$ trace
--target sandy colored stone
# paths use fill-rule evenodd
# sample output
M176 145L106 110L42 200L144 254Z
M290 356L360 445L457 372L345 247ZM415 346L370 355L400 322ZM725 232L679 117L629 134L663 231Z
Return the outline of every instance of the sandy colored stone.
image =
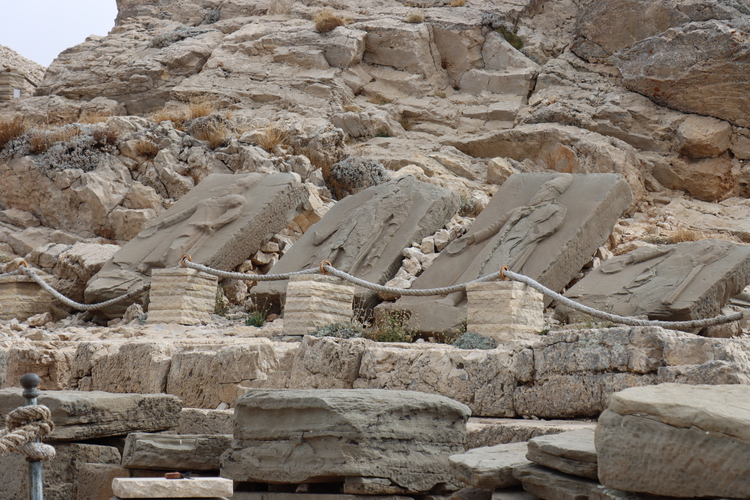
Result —
M592 422L571 420L544 420L500 418L493 418L471 417L467 424L467 434L466 445L467 449L492 446L499 444L524 442L539 436L554 434L582 429L595 429L596 423Z
M149 306L147 323L174 323L187 325L208 323L216 305L216 299L218 280L216 276L185 268L171 268L169 269L154 269L152 273L151 287L149 291Z
M598 489L600 483L588 479L566 474L534 464L515 467L513 474L523 485L524 490L545 500L576 500L582 498L588 498L592 491Z
M529 440L527 458L536 463L565 473L597 480L597 457L594 442L594 429L583 429L538 437Z
M2 298L0 308L0 319L9 320L15 318L22 322L32 316L48 312L52 309L52 296L30 278L24 275L17 275L15 276L6 276L0 277L0 297Z
M149 432L167 430L178 425L181 401L174 396L163 394L114 394L97 391L84 392L80 391L53 391L41 393L38 399L39 403L49 408L56 426L49 440L73 441L123 435L136 431ZM6 415L12 410L24 404L21 389L1 389L0 394L0 414Z
M231 441L231 435L173 434L152 434L135 432L128 434L123 452L122 465L128 468L167 470L203 471L220 470L220 455L229 448Z
M111 487L113 478L126 478L130 477L130 471L118 464L100 464L86 463L81 466L79 470L77 482L77 495L74 500L109 500L113 497L112 486Z
M296 493L274 492L235 492L232 500L357 500L362 499L363 495L346 494L318 493ZM368 495L363 498L373 500L407 500L413 497L394 495Z
M476 448L462 454L450 456L451 472L455 478L476 488L489 489L499 489L520 484L518 480L513 477L513 469L518 466L531 463L526 457L527 449L527 442L504 444L488 447Z
M465 423L470 411L466 406L443 397L414 392L366 390L297 390L277 391L253 390L237 400L233 446L222 458L222 475L238 481L302 483L320 478L362 476L386 478L413 492L428 491L437 484L449 482L448 456L463 449Z
M750 435L747 424L750 417L750 408L747 403L750 389L745 385L695 386L676 384L663 384L656 386L628 389L612 396L608 409L600 418L596 436L600 478L603 484L611 488L668 496L748 498L750 475L745 457L750 456ZM700 450L700 460L695 460L696 450Z
M670 163L657 165L653 172L654 177L663 185L671 189L684 190L696 199L706 201L719 201L729 196L735 187L736 181L732 171L733 165L731 158L726 154L715 158L692 159L685 157L674 158Z
M178 427L175 429L177 434L231 434L233 430L233 410L218 410L195 408L183 408L180 414L180 421Z
M390 479L383 478L361 477L346 477L342 489L342 493L356 495L396 495L404 493L409 493L407 489L394 485Z
M681 153L693 158L700 158L715 157L726 151L729 147L732 134L732 126L727 122L710 117L691 115L686 118L678 129L681 141Z
M20 377L27 373L35 373L40 376L41 381L39 386L40 390L59 390L66 389L73 368L75 357L75 352L70 345L62 342L36 342L31 345L17 345L10 348L6 355L6 380L9 387L20 387Z
M466 288L467 304L467 331L473 332L500 340L535 339L544 326L544 319L543 315L544 305L543 295L522 283L507 281L489 282L468 284Z
M198 477L190 479L179 479L173 480L161 478L113 478L112 487L113 493L118 497L123 499L142 498L204 498L231 497L233 493L233 484L231 480L222 478Z
M346 281L331 276L305 275L293 277L288 281L284 306L284 335L295 335L302 336L312 334L316 328L333 323L341 322L345 323L351 321L355 287Z

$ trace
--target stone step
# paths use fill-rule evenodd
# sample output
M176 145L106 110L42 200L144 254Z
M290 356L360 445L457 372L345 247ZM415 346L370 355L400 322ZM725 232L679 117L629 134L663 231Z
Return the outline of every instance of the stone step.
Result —
M467 424L466 448L470 449L508 443L523 442L538 436L553 434L582 429L596 429L596 421L572 420L542 420L506 418L470 418Z

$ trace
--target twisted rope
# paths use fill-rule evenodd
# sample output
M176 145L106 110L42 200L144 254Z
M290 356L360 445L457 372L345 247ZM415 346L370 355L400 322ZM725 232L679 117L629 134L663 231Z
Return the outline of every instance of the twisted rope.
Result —
M0 274L0 278L5 277L14 276L12 275L17 275L21 274L19 269L15 269L17 270L11 272Z
M634 326L658 326L670 329L697 328L717 325L737 321L743 318L743 312L733 313L735 314L697 320L683 321L671 321L649 320L642 319L617 315L598 310L578 303L542 285L529 277L504 269L504 275L515 281L524 283L545 295L556 300L560 303L571 308L598 318L607 320L616 323Z
M279 274L255 275L251 275L235 272L223 271L192 262L189 258L189 256L185 256L181 261L181 266L214 275L218 277L223 278L251 281L276 281L287 280L294 276L303 275L318 274L321 272L317 269L310 269L294 272Z
M47 283L31 268L22 264L19 268L20 272L28 276L49 293L62 302L72 308L83 311L92 311L101 309L121 302L138 295L148 289L151 285L145 285L133 291L127 293L119 297L102 302L93 304L85 304L79 303L68 298L63 295Z
M40 405L18 407L6 416L6 429L0 430L0 455L13 451L19 451L32 460L49 460L55 457L55 450L52 446L33 442L37 439L42 439L51 434L55 427L51 417L51 412L46 406Z

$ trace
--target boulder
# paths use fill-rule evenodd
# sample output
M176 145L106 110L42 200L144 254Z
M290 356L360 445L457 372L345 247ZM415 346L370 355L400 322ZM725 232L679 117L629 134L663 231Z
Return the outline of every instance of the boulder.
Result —
M219 470L220 466L220 457L230 446L232 435L174 434L176 435L140 433L136 432L128 434L122 456L122 465L127 468L166 470L204 471Z
M730 196L735 188L736 180L733 174L733 163L728 154L713 158L692 159L687 157L674 158L670 163L658 163L653 170L653 177L667 188L686 191L694 198L705 201L719 201Z
M715 157L726 151L729 147L732 134L732 126L727 122L713 118L704 116L691 115L687 117L679 127L678 132L681 142L681 153L692 158L704 158Z
M163 394L114 394L97 391L90 392L70 391L42 392L38 399L39 404L47 406L50 410L56 426L48 440L75 441L122 435L135 431L150 432L165 430L178 426L181 403L177 397ZM6 415L15 408L25 405L21 389L1 389L0 394L0 414Z
M258 251L263 243L286 226L304 209L306 189L292 174L254 174L212 174L205 178L200 184L152 222L113 256L88 284L85 294L87 302L98 302L119 296L149 282L151 269L171 267L178 264L183 255L190 254L194 262L225 270L233 269ZM127 302L111 306L102 312L110 316L121 316L127 306Z
M512 271L526 275L554 290L562 290L604 242L611 232L617 219L631 203L631 193L625 180L620 175L604 174L572 174L536 173L512 175L496 192L488 206L479 215L467 234L449 244L436 260L413 284L411 288L433 288L465 283L498 271L502 265L508 265ZM410 327L423 332L453 332L466 320L467 302L465 292L455 292L447 296L403 297L391 306L379 306L384 310L408 311Z
M466 406L446 398L417 392L364 390L293 390L277 391L253 390L238 399L236 406L234 436L231 449L222 456L222 476L238 481L298 483L313 482L317 480L355 476L387 478L412 492L427 492L437 484L450 482L448 456L462 450L465 436L465 424L471 411Z
M592 428L578 430L532 438L528 443L528 453L526 457L537 464L548 467L567 474L598 480L597 471L597 458L594 440L596 431Z
M658 104L689 113L712 116L742 127L750 126L750 104L744 96L750 91L750 83L746 77L748 61L748 35L750 31L750 23L744 16L730 21L716 20L688 23L642 40L618 51L613 57L613 62L622 74L624 85L630 89L645 95Z
M527 442L519 442L473 449L463 454L453 455L449 458L451 465L451 472L456 479L477 488L488 489L499 489L520 484L518 480L513 477L513 468L531 463L526 457L527 449Z
M336 268L368 281L383 284L394 276L401 265L403 249L431 234L445 225L456 212L459 205L458 196L446 189L418 181L412 175L404 177L368 188L354 195L348 196L334 205L319 222L312 226L270 270L271 274L293 272L319 266L323 260L328 260ZM256 302L278 307L284 300L286 283L282 282L263 282L251 290L251 295ZM356 290L355 300L372 300L376 295L368 290Z
M670 321L679 321L712 317L720 314L723 306L730 297L741 292L750 281L750 247L720 240L702 240L671 245L647 246L608 260L590 273L566 292L565 296L585 305L625 316L637 316L646 315L651 319ZM570 314L568 306L559 308L561 313Z
M746 424L750 416L750 389L747 385L693 386L674 384L664 384L656 386L627 389L612 396L607 410L600 417L596 433L596 444L601 482L607 487L662 496L699 497L750 498L750 435Z

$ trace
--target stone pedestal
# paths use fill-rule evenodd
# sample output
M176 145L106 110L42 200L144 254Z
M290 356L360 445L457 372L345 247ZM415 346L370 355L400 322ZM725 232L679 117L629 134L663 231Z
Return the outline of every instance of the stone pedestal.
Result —
M466 288L468 301L467 318L467 331L494 338L499 341L535 338L543 328L544 323L543 312L544 308L543 295L522 283L510 281L496 281L492 282L469 283Z
M0 319L5 320L9 320L14 318L23 321L34 315L50 311L52 304L52 296L30 278L24 275L9 276L0 277Z
M170 268L168 269L153 269L150 293L150 300L147 323L176 323L184 325L198 325L210 322L210 314L214 311L218 281L217 277L188 268Z
M303 275L290 278L287 288L284 310L284 335L293 336L301 336L312 333L316 328L335 322L349 322L352 315L352 305L355 287L336 277L317 275Z

